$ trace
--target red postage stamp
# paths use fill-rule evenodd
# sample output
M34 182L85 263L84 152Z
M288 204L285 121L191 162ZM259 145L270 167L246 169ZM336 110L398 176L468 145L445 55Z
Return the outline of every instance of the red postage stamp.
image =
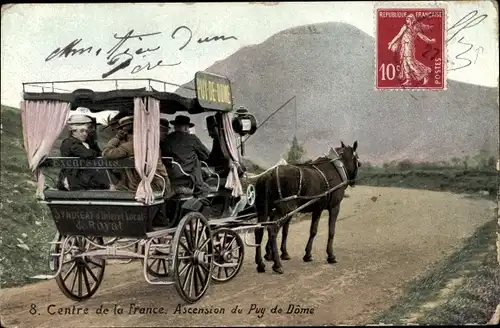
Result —
M446 14L444 8L434 8L390 8L384 9L380 8L376 10L376 89L382 90L387 89L409 89L446 90L446 77L445 28Z

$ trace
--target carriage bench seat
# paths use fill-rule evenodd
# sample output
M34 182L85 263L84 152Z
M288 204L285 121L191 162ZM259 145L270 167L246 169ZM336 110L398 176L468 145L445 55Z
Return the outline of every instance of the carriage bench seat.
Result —
M127 191L98 190L88 190L66 191L59 190L53 189L48 189L44 191L45 198L47 201L56 200L98 200L121 201L136 201L135 196L135 192ZM162 200L163 198L162 193L156 192L154 195L155 200Z

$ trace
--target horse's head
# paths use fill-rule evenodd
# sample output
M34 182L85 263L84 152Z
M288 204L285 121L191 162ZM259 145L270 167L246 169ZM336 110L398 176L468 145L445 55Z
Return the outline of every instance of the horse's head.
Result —
M354 187L358 169L361 165L356 151L358 144L356 140L352 146L346 146L341 140L341 147L335 148L336 151L339 155L345 166L347 172L347 176L349 180L349 186Z

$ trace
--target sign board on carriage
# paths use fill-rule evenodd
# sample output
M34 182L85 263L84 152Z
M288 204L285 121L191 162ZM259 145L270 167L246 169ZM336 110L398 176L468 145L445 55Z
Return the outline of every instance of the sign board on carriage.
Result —
M225 77L205 72L196 72L195 79L196 96L201 107L210 110L218 110L228 112L233 109L233 101L230 81Z

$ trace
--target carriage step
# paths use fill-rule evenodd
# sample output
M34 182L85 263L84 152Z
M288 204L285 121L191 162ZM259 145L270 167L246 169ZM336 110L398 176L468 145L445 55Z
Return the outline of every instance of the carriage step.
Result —
M56 277L55 275L36 275L29 278L31 278L31 279L48 280L52 279Z

